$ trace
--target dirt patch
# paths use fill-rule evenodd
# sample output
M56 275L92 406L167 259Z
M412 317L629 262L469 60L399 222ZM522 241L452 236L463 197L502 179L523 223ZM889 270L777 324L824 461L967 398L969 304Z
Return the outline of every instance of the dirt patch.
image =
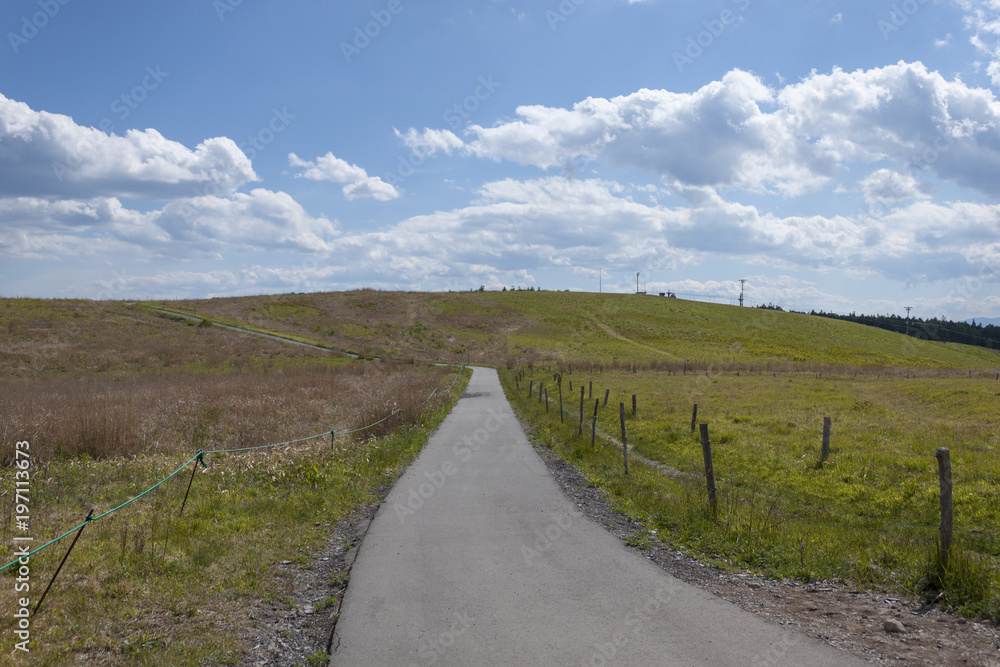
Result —
M1000 629L990 624L972 622L918 601L887 593L857 590L832 582L805 584L791 581L767 579L747 572L726 572L690 557L664 541L651 536L643 555L677 578L710 592L747 610L881 665L962 665L970 667L1000 667ZM599 489L591 486L580 472L545 448L535 447L556 481L584 513L623 541L638 533L649 534L645 527L615 510Z

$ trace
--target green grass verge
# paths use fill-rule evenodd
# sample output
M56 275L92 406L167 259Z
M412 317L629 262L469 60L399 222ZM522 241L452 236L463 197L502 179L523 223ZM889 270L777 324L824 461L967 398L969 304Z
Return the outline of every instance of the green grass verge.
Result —
M806 580L833 579L933 598L965 614L1000 620L1000 384L992 378L818 376L814 374L674 374L649 372L564 375L568 416L564 425L535 400L527 400L528 380L545 381L552 401L556 388L552 374L527 375L517 391L512 370L501 373L506 391L523 416L535 426L542 442L577 466L625 512L696 555L730 566L745 567L769 576ZM599 409L599 428L620 443L619 403L626 403L628 441L634 452L655 463L655 467L630 460L630 475L624 477L621 446L606 440L591 448L589 422L595 402L587 400L585 437L578 436L579 385L593 381L596 398L610 388L609 407ZM936 560L939 513L939 486L935 456L937 447L949 447L954 471L955 549L949 569L941 570ZM718 493L716 514L708 507L701 440L690 428L693 403L698 403L698 421L709 423ZM833 418L832 456L820 464L823 417ZM631 394L637 394L638 414L631 416ZM567 392L570 379L576 392Z

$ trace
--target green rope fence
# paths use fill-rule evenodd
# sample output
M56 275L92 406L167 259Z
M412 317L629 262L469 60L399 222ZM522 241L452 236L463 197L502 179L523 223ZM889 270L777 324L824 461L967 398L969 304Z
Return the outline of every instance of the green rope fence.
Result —
M200 451L169 475L139 494L125 502L97 516L89 515L85 521L39 547L0 567L0 573L20 562L23 558L29 558L35 554L57 543L88 525L116 512L139 500L177 475L194 461L198 460L206 467L203 457L209 454L216 454L235 453L268 449L296 444L328 436L347 435L364 431L383 423L397 414L407 410L398 408L385 418L363 427L346 431L331 431L293 440L254 447L219 450ZM450 392L467 366L463 363L446 393ZM439 391L436 386L430 394L417 408L423 407Z

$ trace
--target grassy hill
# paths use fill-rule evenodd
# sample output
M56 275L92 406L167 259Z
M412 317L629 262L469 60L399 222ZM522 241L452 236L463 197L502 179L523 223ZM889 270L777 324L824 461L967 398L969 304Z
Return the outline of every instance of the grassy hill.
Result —
M274 331L333 349L371 357L468 360L492 364L552 361L608 365L723 366L731 368L889 367L920 369L992 369L1000 367L1000 353L975 347L929 342L861 325L799 314L638 295L549 292L404 293L360 290L348 292L226 298L197 301L162 302L154 305L263 331Z

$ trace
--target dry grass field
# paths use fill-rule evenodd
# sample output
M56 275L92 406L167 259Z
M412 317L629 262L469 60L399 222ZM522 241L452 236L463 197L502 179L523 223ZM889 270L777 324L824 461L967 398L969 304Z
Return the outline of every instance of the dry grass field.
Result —
M326 544L338 520L372 498L410 462L462 390L454 367L354 361L338 355L157 314L127 304L68 301L0 300L0 456L5 463L0 475L0 562L14 558L14 537L32 536L34 548L78 525L92 508L96 516L119 506L168 477L198 452L263 446L318 434L323 437L286 446L204 457L209 467L176 475L139 500L88 526L31 627L31 654L11 653L12 664L197 665L238 663L248 647L242 643L255 622L252 610L262 605L292 611L286 562L307 566L312 552ZM34 605L69 545L68 538L30 557L30 600ZM27 532L16 527L17 442L30 442ZM15 610L17 567L0 573L0 608ZM0 634L12 647L17 621L8 613L0 623ZM183 517L177 516L190 480L191 491ZM380 420L376 428L344 434Z

